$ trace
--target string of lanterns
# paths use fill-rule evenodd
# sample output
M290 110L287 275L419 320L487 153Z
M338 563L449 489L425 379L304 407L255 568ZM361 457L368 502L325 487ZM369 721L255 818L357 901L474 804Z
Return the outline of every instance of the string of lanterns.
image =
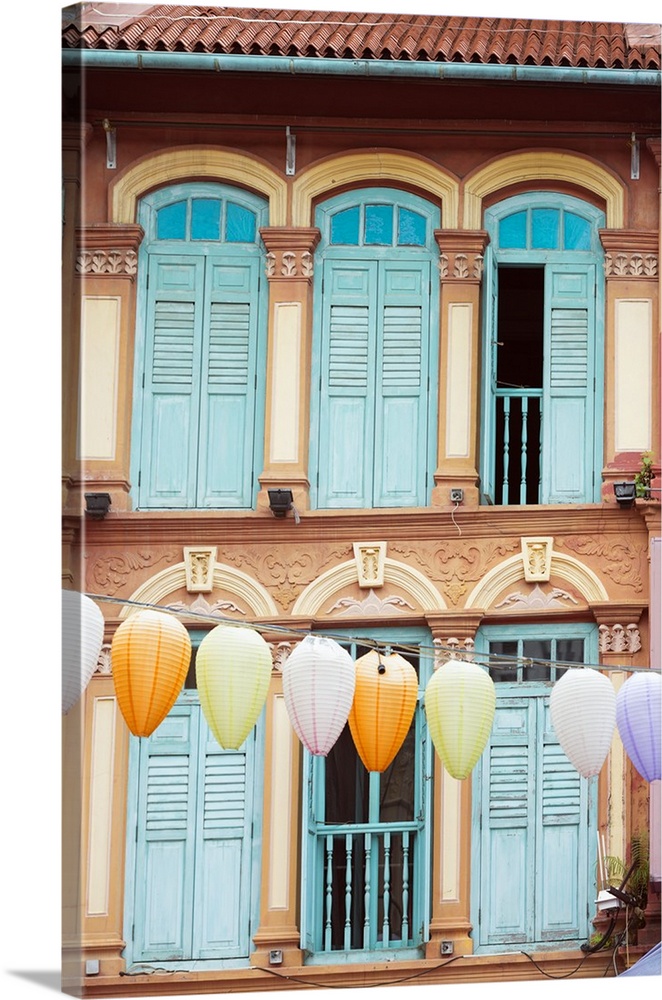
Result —
M331 636L306 635L283 664L283 693L288 716L299 740L313 755L326 756L348 722L357 753L368 771L383 772L394 759L409 730L418 699L418 675L409 661L388 647L374 648L354 662L348 652ZM649 782L661 778L660 732L662 681L659 672L649 669L632 674L616 693L607 676L589 666L567 669L550 691L550 715L559 743L576 770L586 778L598 773L606 759L616 727L636 770ZM191 641L185 626L170 612L142 608L121 623L112 638L111 653L118 706L132 734L142 737L150 736L172 708L184 685L191 657ZM196 680L201 708L215 738L223 749L238 749L256 723L267 699L272 667L271 649L255 627L234 622L217 624L200 643L196 657ZM434 748L449 775L460 780L468 777L488 744L496 708L496 689L489 672L476 662L450 657L433 672L424 691L424 709ZM83 692L96 666L103 639L103 616L89 596L63 590L63 711L67 712Z

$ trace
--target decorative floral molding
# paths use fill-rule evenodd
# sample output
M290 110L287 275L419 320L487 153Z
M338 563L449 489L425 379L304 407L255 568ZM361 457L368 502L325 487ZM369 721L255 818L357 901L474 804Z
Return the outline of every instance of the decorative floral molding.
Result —
M278 254L271 251L267 253L266 258L267 263L266 274L269 278L281 277L290 278L310 278L313 274L313 255L307 250L298 252L287 250Z
M240 608L231 601L225 600L216 601L214 604L211 604L200 594L193 602L188 605L181 601L170 603L164 606L168 609L181 613L189 612L193 615L198 616L224 617L225 613L234 613L242 615L246 615L246 611Z
M642 569L646 561L646 551L644 545L624 540L615 542L588 535L576 535L567 537L560 543L583 557L590 556L600 560L601 566L601 573L611 578L616 585L633 589L637 593L641 593L643 589Z
M109 644L103 644L101 648L96 667L94 673L99 675L108 676L112 674L111 645Z
M441 580L443 587L443 592L455 606L469 589L468 584L480 579L485 575L491 564L515 551L519 546L519 541L513 540L491 542L487 541L481 544L470 543L462 545L454 542L445 543L432 553L422 548L402 544L390 546L391 550L397 552L405 558L416 561L425 571L430 580Z
M298 643L286 641L276 643L268 643L272 655L273 669L276 671L281 672L286 661Z
M554 537L529 537L521 539L524 573L524 577L527 582L548 582L551 574L551 562Z
M440 278L444 280L454 280L467 279L473 281L480 281L483 271L484 254L472 254L462 253L450 254L442 253L438 263Z
M655 278L659 275L658 241L657 233L632 230L600 230L600 239L605 252L604 265L605 277L612 279L617 278L630 279L635 278L648 279Z
M440 251L440 258L438 263L440 279L444 281L461 281L479 283L482 279L484 260L484 252L489 240L487 232L481 230L477 231L451 230L436 230L435 235Z
M76 264L76 272L80 274L90 274L104 276L127 276L134 277L137 272L137 254L133 249L127 249L114 248L106 250L83 250L77 255Z
M455 637L450 637L445 640L438 638L433 638L433 646L435 647L434 662L434 671L451 657L455 659L467 661L472 661L474 654L474 639L471 637L467 637L462 640Z
M361 601L349 596L340 599L325 613L330 614L340 608L344 609L339 613L338 617L359 615L365 617L390 615L394 613L406 613L406 609L415 610L414 606L401 597L394 595L380 599L371 589L366 597Z
M546 594L537 583L529 592L516 591L510 594L500 602L496 604L494 608L499 608L535 610L546 609L554 607L565 607L564 601L569 601L578 605L577 599L568 592L559 588L554 588Z
M364 589L383 586L384 580L384 571L387 543L384 541L372 543L355 542L353 546L357 569L358 586Z
M114 555L99 558L92 567L92 579L105 595L112 596L125 585L130 575L137 570L148 567L153 568L161 562L169 564L177 561L177 555L174 550L158 549L141 550L120 556Z
M636 624L632 623L624 627L620 624L615 624L611 626L604 624L599 625L598 630L599 636L598 641L600 653L637 653L641 648L640 632Z
M267 250L266 259L266 275L270 280L289 279L302 279L309 280L313 277L314 263L314 249L320 237L319 229L275 228L261 228L260 233Z
M213 589L213 579L217 550L217 546L205 546L203 547L184 547L184 558L186 569L186 590L191 593L210 593Z
M223 557L229 562L239 567L248 567L254 577L262 581L282 608L288 611L304 589L323 572L325 567L346 558L350 550L349 546L342 546L325 552L324 557L318 560L310 552L301 552L294 556L285 548L273 545L266 553L262 548L250 547L236 552L232 549L224 550Z

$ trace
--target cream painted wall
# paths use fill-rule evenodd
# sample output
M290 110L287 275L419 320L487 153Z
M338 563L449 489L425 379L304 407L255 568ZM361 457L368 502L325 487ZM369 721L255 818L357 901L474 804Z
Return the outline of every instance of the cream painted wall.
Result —
M615 451L648 451L652 445L652 302L648 299L616 299L615 306Z
M82 300L81 327L81 346L80 415L77 448L77 458L81 460L115 460L117 429L117 410L121 300L119 296L84 296Z
M471 334L473 314L473 307L471 303L450 303L448 309L448 361L446 395L446 457L468 457L470 449L471 397Z
M116 699L112 697L95 698L93 713L93 726L91 748L90 811L86 912L88 916L108 915L110 890L110 856L112 821L112 805L114 774L113 766L115 746Z
M270 449L270 463L284 462L293 463L298 462L300 375L301 309L300 303L276 303L274 307L273 359L271 380Z

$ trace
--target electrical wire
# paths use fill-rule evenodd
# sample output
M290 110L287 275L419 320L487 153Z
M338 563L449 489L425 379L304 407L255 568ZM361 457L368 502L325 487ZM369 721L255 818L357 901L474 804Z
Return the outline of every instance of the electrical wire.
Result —
M436 658L441 654L467 659L488 669L551 667L564 669L577 668L592 668L605 672L615 671L633 673L646 671L660 673L660 668L648 666L597 664L565 660L480 652L473 649L462 648L437 642L433 645L381 641L360 635L349 635L345 632L330 631L322 629L302 629L274 623L254 622L245 622L222 615L200 612L187 608L150 603L92 593L85 593L90 599L104 603L116 604L125 607L160 611L216 625L227 624L271 635L277 634L294 639L303 638L313 631L316 636L328 638L344 643L355 643L386 655L393 649L419 659L426 657Z

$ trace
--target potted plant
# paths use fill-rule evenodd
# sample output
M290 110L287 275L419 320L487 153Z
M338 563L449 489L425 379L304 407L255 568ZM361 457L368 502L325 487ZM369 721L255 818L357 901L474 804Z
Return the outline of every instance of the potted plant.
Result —
M641 469L635 474L634 479L636 495L638 498L651 499L651 482L656 477L652 467L653 461L652 453L648 451L641 454Z

